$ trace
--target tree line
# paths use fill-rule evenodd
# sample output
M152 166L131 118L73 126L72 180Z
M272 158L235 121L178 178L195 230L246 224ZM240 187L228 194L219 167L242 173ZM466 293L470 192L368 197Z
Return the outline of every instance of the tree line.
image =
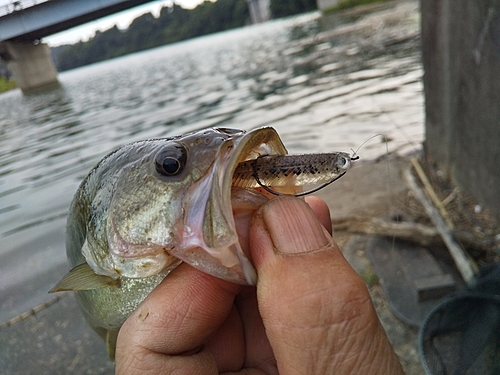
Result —
M175 4L171 7L163 7L157 19L150 12L135 19L126 30L120 30L116 26L103 32L96 32L95 36L88 41L51 48L55 63L59 71L67 70L120 56L204 35L244 26L250 24L250 16L246 0L218 0L214 2L206 0L195 8L190 10L185 9ZM316 0L271 0L271 12L275 18L288 16L316 9Z

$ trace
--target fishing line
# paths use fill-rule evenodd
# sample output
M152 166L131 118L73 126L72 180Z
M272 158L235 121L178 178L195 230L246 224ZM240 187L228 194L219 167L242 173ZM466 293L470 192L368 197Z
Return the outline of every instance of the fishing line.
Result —
M387 174L388 190L391 197L394 195L392 190L391 177L389 163L389 158L388 160L389 153L388 138L385 134L379 133L378 133L374 135L365 140L356 150L350 149L354 153L353 154L351 158L352 161L352 158L357 156L357 152L367 143L371 140L379 136L382 137L383 142L385 143L386 153L386 162Z
M385 143L386 155L387 189L391 201L387 202L389 211L390 212L392 211L391 215L390 220L398 223L404 221L401 217L395 204L395 196L392 183L389 159L390 152L389 151L389 139L384 133L379 133L372 136L365 141L354 152L354 156L359 150L359 149L372 139L378 136L382 137L382 141ZM399 126L396 123L393 119L390 114L383 110L378 103L374 102L378 107L380 112L388 117L390 121L397 130L402 134L406 141L408 146L409 145L413 148L414 152L419 152L414 142L410 141L408 136L404 130ZM392 235L391 240L391 249L394 250L396 243L396 235ZM406 145L402 145L394 150L395 153L400 147L404 147Z
M416 144L412 141L406 132L407 131L404 131L402 126L397 124L397 123L391 115L391 114L383 109L380 104L376 102L372 95L371 99L373 101L372 102L378 109L380 113L384 115L388 118L390 123L395 127L397 131L399 131L408 144L413 148L414 152L418 152L418 148ZM405 146L404 144L400 147Z
M356 150L353 150L351 147L351 150L353 153L352 157L351 155L351 160L355 160L359 159L359 156L357 156L357 152L368 142L374 138L378 136L384 137L383 138L384 142L385 140L386 146L387 151L388 153L387 142L387 138L384 134L380 133L378 133L374 135L365 140ZM352 159L356 157L358 159Z

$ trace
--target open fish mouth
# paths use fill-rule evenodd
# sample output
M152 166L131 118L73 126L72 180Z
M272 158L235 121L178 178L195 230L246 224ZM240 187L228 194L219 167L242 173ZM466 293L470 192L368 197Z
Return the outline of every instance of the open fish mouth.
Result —
M241 284L255 285L257 279L255 270L249 258L243 251L239 241L236 227L235 218L241 210L253 212L269 199L252 189L232 189L234 171L239 163L248 160L254 159L262 155L283 155L287 152L277 132L272 128L267 127L254 130L246 133L232 129L213 129L221 133L231 135L220 147L218 155L211 168L196 183L191 185L185 195L184 210L184 221L180 229L182 233L182 241L176 247L171 250L172 255L207 273L226 280Z
M113 189L102 189L92 203L98 215L90 215L96 218L95 229L89 232L81 250L88 264L98 274L112 277L144 278L161 273L167 273L183 261L208 274L240 284L256 284L256 273L249 256L244 251L247 241L238 237L246 231L253 213L275 194L308 194L301 189L310 180L324 183L320 187L325 186L344 174L353 159L346 153L338 152L327 154L289 155L276 131L272 128L266 127L247 132L234 129L209 129L172 138L152 140L144 144L132 144L136 153L134 162L126 165L111 177ZM102 201L109 201L109 210L102 213ZM106 246L98 246L102 236L106 237Z
M239 163L266 155L285 155L287 151L274 128L266 127L247 132L234 129L209 129L166 140L158 140L146 157L137 157L136 162L121 169L110 202L110 207L105 221L105 228L91 233L105 233L108 251L99 252L101 247L93 245L96 241L93 236L88 236L81 249L86 261L96 274L108 276L115 279L119 277L138 279L152 276L161 273L165 275L183 261L208 274L233 282L247 285L256 283L256 272L248 256L244 253L239 241L235 218L242 210L251 214L269 199L253 189L233 189L233 175ZM164 153L172 150L183 149L182 173L173 173L172 179L151 175L151 162L158 164L158 154L163 162L170 162L173 157Z

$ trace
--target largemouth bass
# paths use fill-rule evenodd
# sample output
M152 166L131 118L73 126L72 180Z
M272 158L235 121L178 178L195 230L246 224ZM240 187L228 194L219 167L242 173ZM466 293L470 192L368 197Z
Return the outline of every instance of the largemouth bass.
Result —
M288 153L274 128L263 128L248 132L235 129L218 128L204 130L170 138L148 140L128 144L109 154L91 170L78 189L71 205L67 224L66 247L71 270L51 291L74 290L85 319L94 330L106 340L109 353L113 357L117 334L124 321L145 297L176 267L183 261L209 274L237 283L255 285L257 276L255 270L239 244L233 213L240 206L254 211L269 199L269 194L257 192L254 188L268 184L279 193L297 193L296 179L288 177L288 183L276 183L276 174L309 175L314 179L323 172L303 166L293 172L287 171L283 164L277 173L264 173L270 160L262 156L276 158ZM329 167L335 175L342 175L350 165L349 154L338 153ZM258 186L243 182L257 178ZM248 161L253 172L248 175Z

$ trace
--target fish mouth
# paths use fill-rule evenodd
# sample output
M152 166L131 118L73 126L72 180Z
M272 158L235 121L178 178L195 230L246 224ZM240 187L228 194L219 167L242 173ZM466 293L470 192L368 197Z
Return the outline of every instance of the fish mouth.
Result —
M262 155L282 155L288 153L276 131L269 126L229 137L221 146L218 155L211 168L197 183L189 187L186 196L184 220L181 230L183 239L180 245L171 250L172 255L197 268L204 272L229 281L245 285L255 285L257 280L256 272L249 258L244 252L239 241L235 220L239 211L244 210L253 212L269 199L252 189L244 189L233 190L232 185L233 176L237 166L241 162L257 158ZM231 129L213 129L226 135Z

